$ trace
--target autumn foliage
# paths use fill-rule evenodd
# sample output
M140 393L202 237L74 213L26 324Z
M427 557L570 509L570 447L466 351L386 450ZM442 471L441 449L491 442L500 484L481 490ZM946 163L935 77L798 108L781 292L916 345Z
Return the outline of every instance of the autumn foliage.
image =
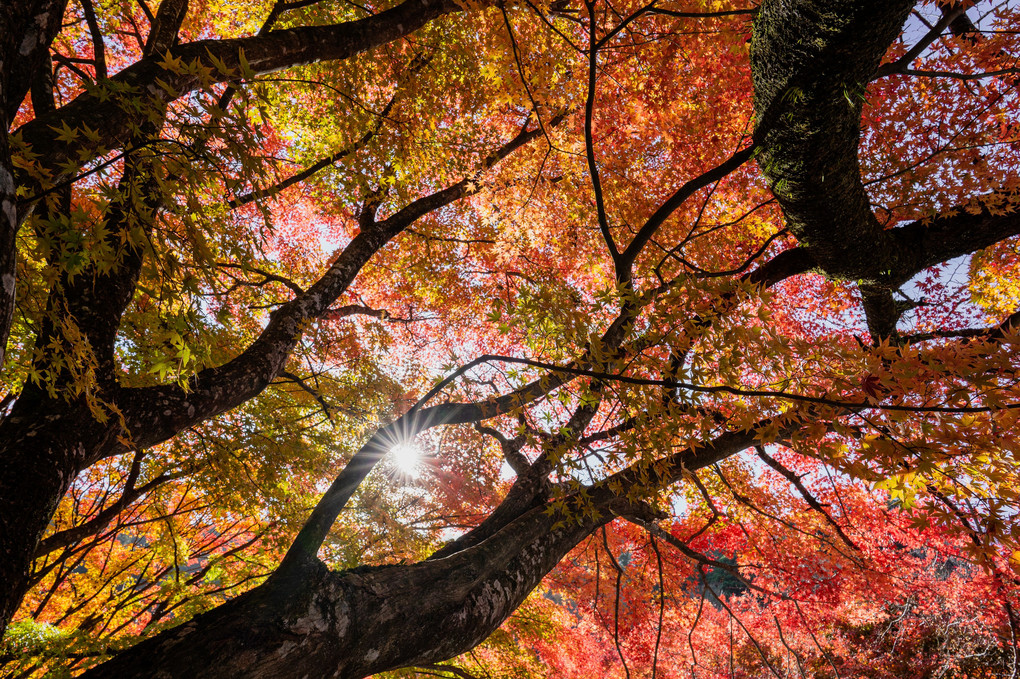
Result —
M15 677L101 673L133 646L237 599L322 562L341 577L393 573L513 539L525 518L542 524L558 566L528 582L512 559L485 576L521 588L483 624L500 629L440 660L423 653L336 672L455 677L1012 677L1020 670L1020 240L1020 109L1016 2L755 2L692 0L309 2L15 1L2 28L47 36L18 63L1 61L8 119L0 177L14 177L8 279L16 281L0 383L0 541L7 616L0 674Z

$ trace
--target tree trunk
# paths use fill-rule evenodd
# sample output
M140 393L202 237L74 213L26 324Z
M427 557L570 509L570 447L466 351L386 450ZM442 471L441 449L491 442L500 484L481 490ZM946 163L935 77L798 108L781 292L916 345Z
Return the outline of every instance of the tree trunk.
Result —
M410 565L364 567L333 573L318 561L276 573L265 584L189 622L142 643L82 675L89 679L250 677L280 679L309 676L353 679L400 667L433 663L468 651L495 631L568 551L600 525L614 517L605 511L601 519L567 520L536 507L483 542L455 554Z
M65 494L79 469L79 465L99 446L113 437L116 428L96 422L88 408L77 404L33 398L26 393L16 403L11 415L0 423L0 616L0 637L19 605L28 585L31 567L38 544L50 522L60 500ZM94 443L87 448L85 441Z
M316 558L287 560L263 585L187 623L145 641L84 674L83 679L181 678L212 679L237 676L279 679L326 676L353 679L401 667L430 664L462 654L477 645L497 629L568 552L593 531L617 517L658 518L648 506L623 499L613 488L633 488L642 480L661 488L679 481L686 472L709 466L754 444L756 435L751 431L726 432L708 443L661 458L651 469L643 465L621 471L580 495L564 497L558 506L543 501L532 507L528 497L547 498L545 487L526 477L520 478L503 509L518 507L521 513L511 520L505 515L496 531L488 521L426 560L417 564L358 568L333 573Z

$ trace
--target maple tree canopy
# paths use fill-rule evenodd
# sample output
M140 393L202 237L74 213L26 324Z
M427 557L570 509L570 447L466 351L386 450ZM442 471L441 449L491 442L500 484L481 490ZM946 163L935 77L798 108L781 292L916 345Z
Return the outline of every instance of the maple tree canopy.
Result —
M1020 5L1002 0L280 0L6 0L0 8L0 627L3 676L167 677L444 676L858 677L1017 676L1020 632L1020 91Z

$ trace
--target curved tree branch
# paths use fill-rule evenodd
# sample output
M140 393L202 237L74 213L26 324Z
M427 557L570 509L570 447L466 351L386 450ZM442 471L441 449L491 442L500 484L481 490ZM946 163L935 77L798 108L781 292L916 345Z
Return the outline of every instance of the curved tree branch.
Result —
M876 338L894 333L897 316L892 298L893 273L903 270L901 251L873 213L861 176L858 158L861 113L865 87L877 71L884 53L895 39L914 4L912 0L838 0L803 0L788 3L764 2L756 18L751 47L751 59L756 111L760 122L767 112L783 123L766 127L760 137L759 165L780 204L790 230L829 277L860 282L870 327Z
M758 162L782 208L790 231L811 253L821 268L832 277L880 283L887 281L887 271L898 269L898 250L892 246L891 237L875 217L861 179L857 152L865 86L877 69L884 54L898 34L913 5L913 0L800 0L796 2L763 2L756 19L751 46L751 59L756 111L761 117L767 109L783 123L769 126L761 135Z

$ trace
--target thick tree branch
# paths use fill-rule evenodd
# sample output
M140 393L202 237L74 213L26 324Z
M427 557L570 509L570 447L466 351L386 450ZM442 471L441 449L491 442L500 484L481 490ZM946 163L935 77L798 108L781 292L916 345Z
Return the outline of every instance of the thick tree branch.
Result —
M755 269L741 279L768 288L792 276L809 272L817 268L817 264L807 248L797 247L781 252Z
M1014 333L1020 328L1020 312L1014 312L998 325L984 328L966 328L958 330L940 330L904 336L900 338L903 343L916 343L928 341L935 339L953 339L964 338L991 341L1000 341L1007 332Z
M144 56L149 57L161 57L173 46L188 9L188 0L162 0L151 25L150 32L144 48Z
M979 198L970 205L960 206L929 219L920 220L888 232L893 239L894 245L901 253L902 270L897 271L897 279L906 280L926 268L959 256L973 253L1005 239L1020 234L1020 205L1013 203L1013 198L991 194Z
M28 91L41 65L48 60L50 45L61 29L67 0L10 0L0 10L0 94L2 98L0 109L6 117L2 125L4 132L8 130Z
M434 664L469 650L493 632L571 548L614 514L607 511L602 518L565 522L537 507L482 543L448 557L409 565L363 569L334 573L316 560L298 572L278 572L264 585L188 623L150 639L83 675L89 679L149 677L153 666L165 668L169 676L199 678L243 675L255 678L317 676L327 666L335 677L352 679L404 666Z
M67 0L6 1L0 7L0 369L4 366L8 341L14 316L17 273L16 268L17 253L16 240L19 225L16 171L12 161L9 133L10 126L33 81L38 78L40 69L49 67L49 47L60 28Z
M783 210L789 229L829 277L861 282L871 333L877 337L894 333L897 316L891 295L895 274L904 270L904 253L874 215L860 175L858 152L861 112L866 84L874 77L884 53L898 34L914 3L910 0L838 0L800 0L788 3L764 2L755 21L751 57L756 109L760 121L767 112L783 122L763 129L757 160Z
M479 432L487 435L495 439L499 443L504 459L518 476L526 474L531 467L530 463L521 451L524 440L523 436L518 436L513 439L509 439L496 429L494 428L476 424L475 429Z
M875 342L894 333L902 309L891 295L896 288L927 267L988 246L1020 232L1020 219L1008 196L987 196L971 205L897 229L885 229L873 214L860 175L857 152L864 87L873 77L904 70L923 48L949 27L954 30L966 16L961 9L947 11L929 34L900 60L880 68L878 64L914 4L908 0L831 3L803 0L793 3L764 2L756 21L751 53L757 113L777 106L783 124L764 132L758 161L786 216L789 229L828 277L858 282L869 327Z
M764 2L756 19L751 56L756 111L761 117L767 109L783 121L764 130L757 160L785 214L789 230L811 253L822 269L831 277L885 284L889 271L898 269L899 251L892 245L891 238L873 214L860 175L857 150L860 136L860 114L864 99L864 87L876 71L885 52L897 35L914 4L912 0L800 0L786 3Z
M950 6L942 6L940 9L944 17L951 16L950 29L953 35L962 40L973 43L979 42L981 38L981 34L965 12L957 12Z
M801 0L792 3L764 2L756 19L751 58L755 89L755 109L760 116L771 107L783 122L764 130L758 162L782 208L788 227L829 276L884 283L887 270L897 269L898 252L887 233L875 217L861 179L857 153L864 90L889 45L895 40L914 3L910 0L827 1Z

